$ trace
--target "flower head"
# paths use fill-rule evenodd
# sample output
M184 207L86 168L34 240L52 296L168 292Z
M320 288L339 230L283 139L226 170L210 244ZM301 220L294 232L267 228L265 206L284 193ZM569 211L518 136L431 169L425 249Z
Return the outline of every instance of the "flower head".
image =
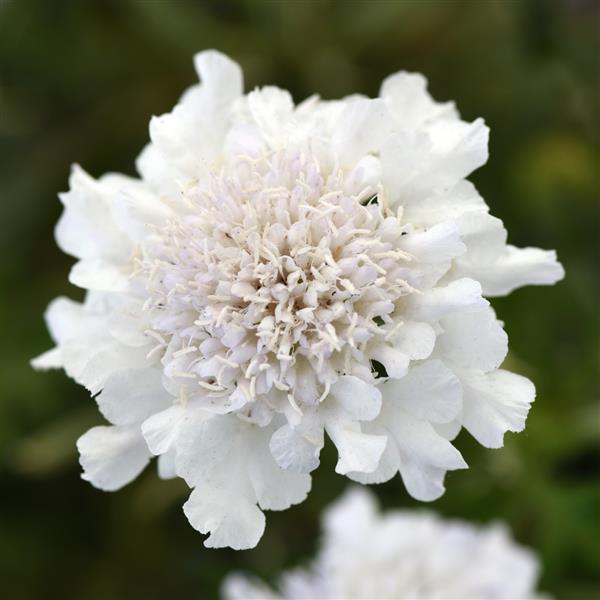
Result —
M308 568L289 571L280 577L278 593L272 590L258 580L243 574L233 574L227 577L222 588L225 600L298 600L310 598L327 599L410 599L451 598L486 600L505 598L518 599L534 598L539 569L538 562L532 552L515 544L504 526L497 524L479 528L463 521L444 520L433 513L422 511L396 510L379 515L374 497L364 489L353 489L325 512L323 535L319 552Z
M88 291L83 305L60 297L47 310L47 322L57 347L33 361L37 368L61 367L94 395L110 426L93 428L77 441L85 477L102 490L116 490L137 476L155 454L162 477L182 476L194 490L183 509L194 527L209 535L206 545L245 548L255 546L264 529L263 509L282 510L305 499L327 434L340 454L336 471L362 483L384 482L399 472L410 494L427 501L442 495L445 471L467 467L451 441L463 426L484 446L501 447L505 431L521 431L535 390L527 379L499 369L507 351L507 337L484 296L501 295L525 284L552 284L564 275L553 251L506 246L506 231L465 177L487 160L487 129L481 120L462 122L453 105L433 102L420 75L399 73L384 80L379 98L350 97L335 102L312 97L296 106L286 91L268 86L243 96L239 65L216 51L195 56L201 83L187 91L173 111L150 121L151 142L137 160L140 179L111 174L95 180L75 166L55 235L60 248L77 258L69 280Z

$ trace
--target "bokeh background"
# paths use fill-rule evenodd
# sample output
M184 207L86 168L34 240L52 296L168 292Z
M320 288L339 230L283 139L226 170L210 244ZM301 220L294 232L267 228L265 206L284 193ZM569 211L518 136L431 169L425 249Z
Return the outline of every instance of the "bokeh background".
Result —
M243 65L247 89L270 82L290 89L297 101L316 91L327 99L357 92L376 95L381 78L399 69L423 71L437 100L455 99L465 119L483 116L491 127L491 160L471 177L495 214L505 220L512 243L557 249L568 276L555 288L528 288L493 302L508 331L511 343L510 368L534 379L539 393L524 433L507 435L504 450L482 450L464 431L456 442L472 469L448 475L446 495L430 506L441 513L484 523L498 518L508 522L518 540L539 552L544 570L540 588L561 599L600 598L597 579L600 557L600 411L598 402L599 198L598 160L599 4L584 0L514 1L296 1L0 0L0 585L3 598L121 599L216 598L220 579L231 569L250 569L269 580L283 568L308 560L318 544L320 512L348 483L333 473L334 453L327 447L307 502L282 513L269 513L265 536L254 551L207 550L179 508L187 493L182 481L160 482L153 467L126 489L112 495L99 492L80 479L74 440L89 427L102 421L91 398L62 373L33 373L27 361L51 346L41 317L47 303L58 294L81 298L83 293L66 283L71 260L56 248L52 231L61 209L55 193L66 189L70 163L78 162L95 177L110 170L133 174L134 157L146 142L149 116L170 110L183 89L195 81L191 55L210 46L226 51ZM416 507L398 478L375 489L384 506Z

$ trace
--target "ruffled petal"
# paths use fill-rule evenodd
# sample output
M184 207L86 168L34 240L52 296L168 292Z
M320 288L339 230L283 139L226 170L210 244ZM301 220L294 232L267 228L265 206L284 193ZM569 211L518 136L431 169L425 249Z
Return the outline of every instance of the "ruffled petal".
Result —
M428 195L417 203L410 204L404 207L404 217L406 221L422 227L426 227L450 221L458 224L461 239L467 247L467 252L459 260L467 256L471 241L468 237L469 231L465 223L469 223L471 215L487 215L489 208L472 183L466 180L461 180L449 189L444 188L431 191Z
M30 363L34 369L42 371L53 369L62 368L63 364L60 349L58 348L54 348L45 352L31 360Z
M453 420L461 413L462 405L462 392L460 383L457 377L440 360L429 360L412 367L404 378L400 380L391 380L382 386L386 401L392 400L416 418L426 420L432 423L447 423Z
M129 288L129 284L130 268L126 265L117 265L106 261L102 259L91 259L87 260L81 260L74 265L69 274L69 281L74 285L84 289L120 293L127 292Z
M126 260L131 249L130 240L118 229L111 216L111 203L115 188L116 180L107 182L105 177L97 182L79 166L74 164L69 181L70 191L59 195L64 207L64 211L56 226L55 235L58 246L66 253L81 259L94 259L101 258L109 262ZM119 183L127 179L123 176Z
M435 121L429 128L417 130L402 130L389 137L382 146L380 155L383 168L383 180L393 206L416 203L437 188L450 188L486 162L488 156L487 147L489 131L481 118L471 123L448 120Z
M481 286L476 280L464 278L450 282L449 285L433 288L421 294L415 294L408 297L405 306L406 314L415 320L434 321L453 313L476 312L489 305L481 295Z
M90 347L89 343L95 340L73 340L60 347L67 374L89 390L93 394L98 393L103 387L108 378L117 371L128 369L138 369L149 366L146 359L146 350L142 348L132 348L119 343L111 338L96 340L96 346Z
M114 491L122 487L137 477L149 462L150 454L142 436L138 425L131 426L100 426L92 428L78 439L77 445L80 455L80 463L84 470L82 477L96 487L105 491Z
M284 143L289 131L289 124L293 116L294 105L293 100L289 92L274 86L268 86L249 93L247 98L249 111L264 140L274 147L279 147Z
M368 155L361 158L352 169L346 178L345 185L345 189L346 193L356 195L366 190L376 190L378 184L381 178L382 169L381 164L378 158L372 155Z
M544 250L532 247L524 248L517 248L508 244L502 254L492 263L478 269L471 266L470 272L481 282L483 293L487 296L504 296L516 289L528 285L552 285L563 279L565 274L564 269L558 261L555 250Z
M110 308L105 306L104 297L88 293L85 304L78 303L65 298L58 298L51 303L46 312L46 321L52 337L57 343L60 354L60 363L66 371L68 375L95 394L100 391L107 378L115 372L124 369L150 366L146 359L147 349L141 346L134 348L125 345L108 335L108 318Z
M162 410L170 404L172 399L163 387L161 382L162 378L162 370L155 369L130 369L119 371L108 377L102 391L96 398L100 411L108 421L115 425L127 425L141 422L158 411Z
M151 452L156 455L161 455L169 451L174 446L174 442L177 440L180 429L186 419L187 411L182 405L176 404L149 417L142 423L141 430L145 440Z
M341 376L331 387L330 393L337 403L337 405L343 409L351 419L361 421L372 420L379 414L381 407L381 392L374 386L367 383L355 376Z
M436 354L444 359L462 367L481 370L487 372L497 368L503 361L508 351L508 338L490 306L482 310L471 313L458 313L446 316L440 322L443 332L437 339L436 346Z
M252 443L255 453L252 460L248 466L248 475L259 506L265 510L284 510L295 504L303 502L306 498L311 487L311 478L309 474L293 472L283 469L275 462L268 446L264 441L264 437L261 431L253 431L255 439Z
M309 473L318 467L319 463L319 455L324 443L322 429L312 434L314 439L305 434L300 427L294 428L286 424L277 429L271 437L269 445L271 453L275 461L281 468L298 473Z
M458 114L453 102L443 103L435 102L427 91L427 79L419 73L412 73L401 71L385 78L382 83L379 95L389 107L397 124L401 127L414 128L421 126L426 122L441 118L458 119Z
M436 339L436 333L432 326L427 323L407 320L403 322L402 326L396 331L391 339L395 348L407 356L412 360L419 360L427 358L433 351Z
M380 99L357 98L348 102L340 116L333 133L332 144L341 165L346 166L354 164L363 157L371 152L378 150L380 146L389 134L393 127L393 121L384 101Z
M161 199L159 195L150 192L147 185L126 185L114 196L111 208L112 218L122 231L126 231L129 238L136 243L143 243L147 237L152 227L161 226L172 216L172 211Z
M158 148L152 143L148 143L136 158L135 165L137 171L153 191L162 196L175 198L181 189L179 183L180 176L177 170L171 165L164 160Z
M535 388L531 381L524 377L504 370L498 370L486 374L476 371L463 371L459 374L463 390L463 412L462 421L463 425L479 443L488 448L499 448L503 446L504 435L507 431L516 432L522 431L531 405L535 398Z
M172 112L152 118L150 125L150 136L164 162L187 177L195 178L206 169L206 161L215 158L221 149L228 127L232 102L242 93L242 74L238 65L228 57L214 50L210 50L196 55L194 59L195 65L202 82L186 91ZM151 156L145 155L144 160L150 160ZM145 168L145 164L141 163L137 167Z
M95 336L101 333L103 326L103 319L99 316L90 314L85 311L84 304L77 302L65 297L58 297L51 302L45 312L45 320L51 336L54 341L58 343L81 336Z
M339 458L335 468L336 472L343 475L351 472L370 473L376 469L385 448L387 440L385 436L362 433L360 426L356 423L350 422L342 423L329 421L326 426L326 431L338 450Z
M210 534L203 544L209 548L217 548L230 547L236 550L241 550L255 547L262 536L265 528L265 517L254 501L248 500L248 494L235 483L224 488L220 488L214 485L200 485L193 490L188 500L183 506L184 513L193 527L201 533Z
M482 119L477 119L471 123L451 120L438 121L429 128L429 132L432 143L432 151L437 158L434 162L435 166L429 173L435 179L429 183L431 187L452 185L486 163L488 159L488 147L489 129Z
M373 344L370 349L370 356L384 366L388 376L397 379L404 377L408 370L410 358L407 354L396 348L385 344Z
M361 483L380 483L388 480L399 471L408 492L415 498L424 501L431 501L440 497L445 491L443 484L445 471L466 468L467 466L461 455L448 440L438 434L430 422L416 418L402 409L391 398L384 403L384 407L380 415L375 421L365 424L365 431L388 436L387 445L377 469L370 473L348 473L350 478Z
M243 93L243 74L239 65L226 55L216 50L207 50L196 54L194 58L194 66L202 83L202 87L206 90L216 108L221 106L226 107ZM181 100L185 103L185 97Z
M176 472L195 488L184 508L192 526L204 533L212 533L204 544L209 547L231 547L237 549L249 548L255 546L264 529L264 516L258 507L281 510L304 500L310 488L310 475L286 472L276 464L270 452L268 443L273 427L261 428L230 416L211 416L198 422L191 421L180 429L176 444Z
M435 225L425 231L415 233L405 236L399 244L400 249L412 255L418 262L420 267L423 263L441 263L448 262L452 259L464 254L466 247L461 239L457 225L455 223L448 222Z

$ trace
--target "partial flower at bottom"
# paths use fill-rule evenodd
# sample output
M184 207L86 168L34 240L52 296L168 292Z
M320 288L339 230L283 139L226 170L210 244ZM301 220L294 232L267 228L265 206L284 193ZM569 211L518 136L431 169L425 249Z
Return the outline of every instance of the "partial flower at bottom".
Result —
M68 279L87 291L83 304L61 297L51 302L45 317L56 347L33 361L36 369L60 368L91 392L110 425L93 428L78 440L84 478L100 489L113 491L133 480L156 455L160 477L182 477L193 490L183 509L193 527L209 535L206 546L255 547L265 528L264 509L282 510L305 499L327 435L338 450L337 472L361 483L382 483L399 474L412 497L429 502L443 494L445 472L468 467L452 441L463 427L485 447L501 448L506 431L521 432L535 391L530 380L499 368L507 353L507 336L485 297L503 295L525 284L552 284L564 276L554 252L506 245L507 232L466 177L487 160L488 129L481 120L462 122L453 103L437 104L429 95L422 75L400 72L384 80L378 99L355 96L328 102L314 96L295 106L288 91L268 86L243 95L241 70L235 62L214 50L194 57L201 83L187 90L172 112L150 120L150 141L137 160L140 179L111 173L96 180L75 165L56 232L57 245L77 259Z
M385 600L450 599L473 600L521 600L541 597L535 593L539 568L538 561L532 552L517 545L511 538L505 527L499 524L483 527L476 527L464 521L443 519L428 511L398 510L379 514L374 497L363 488L349 491L327 511L323 521L324 531L319 552L307 568L296 569L281 575L276 591L249 574L232 574L225 579L222 591L225 600Z

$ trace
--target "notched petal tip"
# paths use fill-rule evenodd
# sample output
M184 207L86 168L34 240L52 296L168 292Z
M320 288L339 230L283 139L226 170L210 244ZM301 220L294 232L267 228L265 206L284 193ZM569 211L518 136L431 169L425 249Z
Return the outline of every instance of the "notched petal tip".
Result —
M254 548L258 543L264 532L265 526L265 516L255 503L248 502L242 497L233 497L228 494L223 494L215 490L196 488L192 492L189 498L183 506L183 512L192 526L201 533L210 534L203 544L209 548L220 548L229 547L235 550L242 550Z

